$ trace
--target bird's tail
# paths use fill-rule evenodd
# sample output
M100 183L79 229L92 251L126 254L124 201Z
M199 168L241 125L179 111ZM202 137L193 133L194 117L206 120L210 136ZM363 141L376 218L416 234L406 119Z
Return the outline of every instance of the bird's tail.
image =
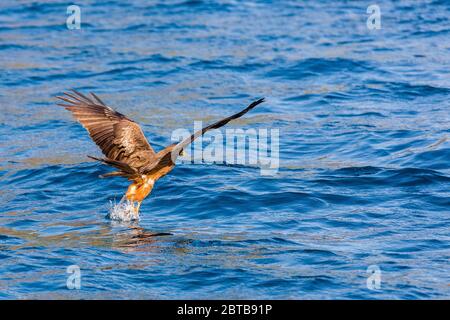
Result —
M104 159L94 157L88 155L88 157L92 159L103 163L104 164L117 168L120 171L117 171L105 174L100 176L102 178L117 176L127 177L130 178L138 174L138 172L127 164L123 162L106 158L102 158Z

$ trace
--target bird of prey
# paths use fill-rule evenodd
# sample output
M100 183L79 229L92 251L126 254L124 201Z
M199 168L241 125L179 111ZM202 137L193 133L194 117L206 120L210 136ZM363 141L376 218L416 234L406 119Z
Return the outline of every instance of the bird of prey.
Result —
M88 96L74 90L70 92L65 92L63 96L56 97L61 100L58 104L71 112L74 117L88 132L93 141L98 145L105 156L104 158L89 157L117 169L100 177L111 177L120 176L132 181L124 197L132 204L135 216L137 219L142 201L150 194L156 181L174 169L176 157L183 154L183 149L198 137L202 135L209 130L222 127L232 120L240 117L264 101L264 97L255 101L239 112L205 127L178 143L171 144L159 152L155 152L145 137L141 128L137 123L105 104L96 94L92 93Z

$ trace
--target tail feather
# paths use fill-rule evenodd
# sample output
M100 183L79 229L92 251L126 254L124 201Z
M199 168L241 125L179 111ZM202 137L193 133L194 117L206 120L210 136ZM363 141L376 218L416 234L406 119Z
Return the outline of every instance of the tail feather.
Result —
M108 173L101 176L102 177L120 176L127 177L133 176L137 174L138 172L127 164L123 162L106 158L98 158L91 156L87 156L92 159L103 163L110 166L114 167L120 170L114 172Z
M99 177L101 178L116 177L129 177L129 175L123 172L119 171L116 171L112 172L100 175Z

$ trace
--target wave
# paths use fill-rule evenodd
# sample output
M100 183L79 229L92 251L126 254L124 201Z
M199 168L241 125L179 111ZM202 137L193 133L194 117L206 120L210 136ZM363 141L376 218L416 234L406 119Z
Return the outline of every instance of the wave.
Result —
M299 80L310 77L316 77L336 73L349 71L354 72L363 72L369 70L373 70L373 67L367 62L341 58L330 59L318 58L309 58L291 64L285 67L277 68L266 73L265 76L273 78L280 78L288 80Z

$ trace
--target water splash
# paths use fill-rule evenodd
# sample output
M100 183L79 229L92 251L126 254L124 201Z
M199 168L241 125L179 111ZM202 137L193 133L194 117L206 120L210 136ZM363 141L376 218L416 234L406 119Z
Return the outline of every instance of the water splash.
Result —
M136 214L133 203L131 201L122 199L119 203L114 202L110 200L110 206L108 216L111 220L124 221L128 221L139 220L139 214Z

